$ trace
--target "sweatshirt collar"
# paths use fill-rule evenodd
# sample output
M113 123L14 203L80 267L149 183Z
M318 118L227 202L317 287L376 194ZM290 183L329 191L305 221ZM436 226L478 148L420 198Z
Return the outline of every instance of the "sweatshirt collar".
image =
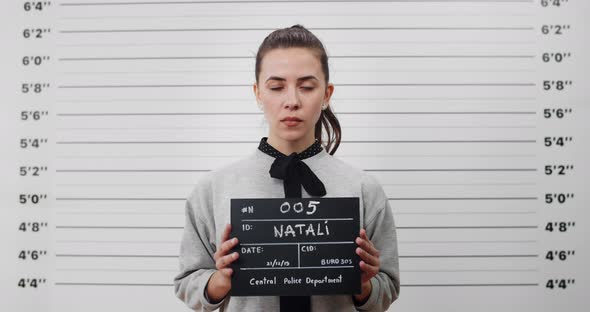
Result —
M262 137L262 138L259 144L258 149L266 154L275 158L282 157L287 157L288 155L283 154L267 142L268 137ZM313 156L321 152L323 148L318 140L316 138L315 142L300 153L295 153L294 157L298 159L305 159Z

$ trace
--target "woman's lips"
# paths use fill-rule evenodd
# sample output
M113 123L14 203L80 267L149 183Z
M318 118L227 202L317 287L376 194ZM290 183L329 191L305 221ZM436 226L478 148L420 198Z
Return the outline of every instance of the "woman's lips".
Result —
M292 120L283 120L282 122L289 127L293 127L299 125L299 123L302 121Z

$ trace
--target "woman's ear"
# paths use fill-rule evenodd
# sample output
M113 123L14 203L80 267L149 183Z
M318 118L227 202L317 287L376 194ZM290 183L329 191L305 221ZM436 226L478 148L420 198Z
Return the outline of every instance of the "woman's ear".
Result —
M253 87L253 91L255 98L257 102L260 102L259 93L258 87L256 82L254 82Z
M259 110L264 111L264 108L259 96L259 91L256 82L255 82L253 86L253 90L256 100Z
M332 95L334 91L334 84L332 83L328 83L328 85L327 85L324 97L324 102L329 103Z

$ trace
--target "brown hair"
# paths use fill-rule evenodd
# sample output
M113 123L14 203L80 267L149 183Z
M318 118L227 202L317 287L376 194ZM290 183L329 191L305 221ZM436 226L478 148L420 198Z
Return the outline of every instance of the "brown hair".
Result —
M263 41L258 50L256 57L255 71L256 83L258 82L262 60L266 53L274 49L283 48L292 48L292 47L312 49L318 55L325 78L326 88L329 80L329 74L328 57L324 47L320 40L312 33L302 25L297 24L288 28L278 29L269 34ZM331 109L329 104L327 109L323 110L315 126L315 137L323 146L322 137L322 125L326 130L328 141L325 147L329 154L333 155L339 147L341 140L341 128L337 118Z

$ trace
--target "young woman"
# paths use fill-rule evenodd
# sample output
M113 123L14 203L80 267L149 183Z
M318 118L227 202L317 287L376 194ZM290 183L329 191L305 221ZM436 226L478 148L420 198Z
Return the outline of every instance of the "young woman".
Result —
M276 30L266 37L257 52L253 91L269 125L268 137L263 137L254 153L224 167L209 172L200 179L186 201L186 222L180 250L180 272L174 279L176 295L192 309L198 311L211 311L219 308L223 311L384 311L398 298L400 287L396 230L391 208L383 188L373 176L333 156L339 145L341 130L338 121L328 105L335 86L329 80L328 58L321 41L303 26L295 25L289 28ZM360 197L361 230L356 240L361 272L361 293L354 295L340 295L301 297L294 301L287 297L265 296L239 297L230 295L232 270L229 265L238 258L240 254L229 251L238 244L237 238L230 238L229 211L231 198L313 197L311 196L342 197ZM326 129L328 139L325 145L322 136L322 128Z

